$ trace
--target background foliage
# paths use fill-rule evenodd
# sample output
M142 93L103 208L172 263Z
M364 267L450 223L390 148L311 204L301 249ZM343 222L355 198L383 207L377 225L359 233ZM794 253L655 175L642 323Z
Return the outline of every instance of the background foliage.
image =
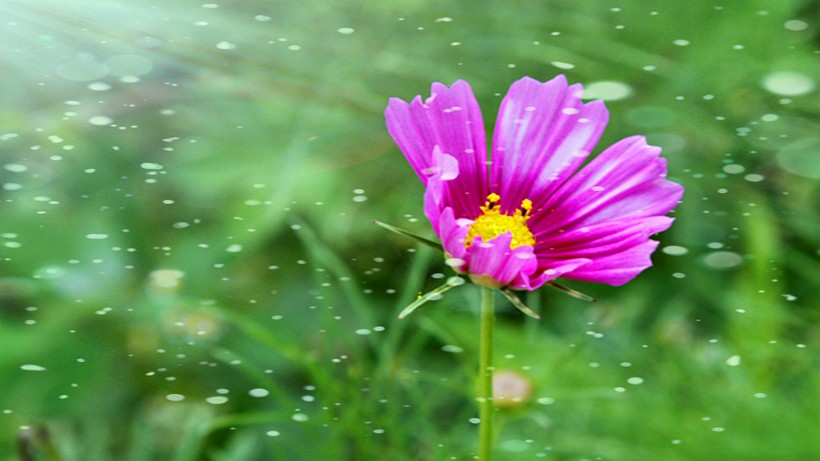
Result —
M815 430L820 409L816 296L820 279L818 201L817 3L809 1L470 1L201 1L5 0L0 2L0 99L0 459L74 460L469 459L475 442L474 369L476 365L478 289L466 285L400 323L394 317L417 293L437 286L448 273L439 256L372 225L374 219L429 234L421 209L422 188L386 133L382 113L388 98L428 94L430 82L467 79L479 98L489 130L501 98L511 82L525 75L545 80L561 72L607 99L612 121L600 145L640 132L665 150L671 177L687 187L674 227L661 235L654 267L623 288L569 283L600 300L591 305L546 288L526 298L545 317L538 323L505 306L499 316L496 364L530 379L535 393L521 405L499 411L498 459L601 460L800 460L820 458Z

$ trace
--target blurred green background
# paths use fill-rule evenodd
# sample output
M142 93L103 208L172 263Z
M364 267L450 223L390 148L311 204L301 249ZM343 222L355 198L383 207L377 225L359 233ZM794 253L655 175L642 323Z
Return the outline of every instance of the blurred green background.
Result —
M544 319L528 319L499 299L495 360L499 369L513 370L533 388L520 404L498 410L497 460L820 460L816 437L820 412L817 293L820 279L818 37L818 4L809 0L648 2L636 0L472 1L232 1L0 0L0 426L0 460L470 460L476 439L474 384L478 338L478 289L466 285L405 320L394 320L401 308L450 274L439 255L372 225L373 218L430 236L422 210L423 189L384 129L383 111L389 97L428 95L431 81L469 80L491 130L500 100L510 84L525 74L545 81L560 73L586 86L589 97L606 99L612 119L598 149L628 135L643 134L665 150L670 177L687 187L673 227L662 235L654 266L623 288L566 282L600 300L592 305L546 288L525 297Z

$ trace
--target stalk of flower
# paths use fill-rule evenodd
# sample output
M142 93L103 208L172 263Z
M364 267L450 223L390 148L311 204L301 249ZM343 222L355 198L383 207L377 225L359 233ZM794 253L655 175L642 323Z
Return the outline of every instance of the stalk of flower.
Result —
M480 418L478 459L490 460L492 441L492 328L495 290L501 291L516 307L531 316L538 317L515 296L513 290L533 291L548 283L581 298L581 294L557 284L557 277L622 286L651 265L650 256L659 243L649 237L668 228L674 220L666 215L679 203L684 187L666 179L666 160L659 157L661 149L647 144L642 136L632 136L617 142L582 167L598 141L608 121L608 112L602 101L582 102L582 85L569 85L562 74L545 83L526 77L514 82L503 99L488 153L482 115L468 82L459 80L449 87L434 82L430 97L423 100L419 95L410 102L391 97L385 113L388 131L425 187L424 212L439 240L447 265L482 288L479 406ZM424 295L402 312L401 317L464 281L454 276L432 296Z

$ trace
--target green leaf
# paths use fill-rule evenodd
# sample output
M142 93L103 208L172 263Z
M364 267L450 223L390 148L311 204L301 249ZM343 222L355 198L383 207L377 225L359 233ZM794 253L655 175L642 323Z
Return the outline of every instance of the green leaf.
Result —
M445 284L425 294L418 297L418 299L403 309L397 318L402 319L429 301L434 301L442 298L442 294L457 286L463 285L466 282L460 277L454 276L449 278Z
M373 222L378 225L388 230L401 235L413 238L420 242L424 244L432 247L440 251L443 251L443 247L440 243L436 241L416 234L411 232L388 224L380 221L374 220Z

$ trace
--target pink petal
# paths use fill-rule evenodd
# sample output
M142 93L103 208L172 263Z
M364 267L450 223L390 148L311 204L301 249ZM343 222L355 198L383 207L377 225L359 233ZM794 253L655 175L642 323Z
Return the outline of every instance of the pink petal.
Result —
M580 258L558 261L545 261L537 257L539 267L534 274L522 274L508 285L512 288L519 290L535 290L541 287L544 283L562 276L575 270L582 266L590 263L590 259Z
M666 230L672 223L674 219L664 216L649 217L622 222L607 222L553 235L537 243L535 250L541 264L549 267L579 258L585 258L588 263L561 274L565 278L620 285L630 280L643 270L651 265L650 255L657 243L649 240L650 235Z
M444 183L439 176L431 176L428 181L424 196L424 212L437 236L439 235L440 217L444 207L443 202L445 194L445 188Z
M508 232L497 236L489 241L481 241L477 239L467 250L466 260L471 280L475 283L496 288L505 286L522 277L533 273L537 267L537 262L531 246L520 246L510 250L512 234Z
M454 157L442 153L438 146L434 146L431 163L423 170L427 176L426 190L424 197L424 205L425 215L430 221L433 228L437 235L439 231L438 220L448 200L450 190L447 186L448 183L458 177L459 171L459 166L457 161Z
M433 83L431 91L432 96L423 102L419 95L409 103L397 98L391 98L385 113L388 130L423 184L427 185L432 164L434 147L438 146L442 152L451 156L457 161L460 175L445 186L449 191L444 198L448 205L453 207L457 216L474 216L487 196L486 138L483 121L478 104L468 83L464 81L457 81L450 88L440 83Z
M437 175L444 181L449 181L458 177L459 173L459 164L457 159L450 155L443 153L437 144L433 149L433 153L430 166L424 169L423 172L427 177Z
M531 199L537 208L573 173L577 170L598 141L608 121L608 113L602 101L595 101L585 104L580 100L581 85L568 86L565 76L560 75L545 83L526 77L513 83L502 102L493 137L493 144L490 191L500 194L502 210L509 211L518 208L523 199Z
M631 280L642 271L652 265L650 257L660 242L648 240L643 243L625 251L596 259L590 264L564 275L564 278L608 284L616 286L624 284Z
M450 189L446 186L458 177L458 163L453 156L441 153L437 145L433 152L433 164L427 168L429 175L424 198L424 212L440 241L446 253L455 258L461 258L465 252L464 240L472 221L465 219L456 219L452 207L447 206ZM453 265L457 270L461 265Z
M437 235L448 258L463 259L465 256L466 250L464 242L470 225L472 221L461 219L455 219L452 208L447 207L441 212L437 221L438 230ZM456 270L460 270L466 262L459 264L451 264Z
M625 221L612 221L579 228L569 231L546 236L536 244L536 253L540 256L554 260L565 258L570 259L580 257L588 258L594 261L597 258L611 255L628 250L637 245L644 243L652 235L665 230L672 224L673 218L662 216L658 216Z
M635 136L620 141L603 152L563 185L541 208L533 211L529 224L537 240L549 239L550 235L608 221L624 221L645 217L664 215L676 206L683 193L683 186L664 179L666 172L666 160L658 157L661 148L647 145L643 137Z

